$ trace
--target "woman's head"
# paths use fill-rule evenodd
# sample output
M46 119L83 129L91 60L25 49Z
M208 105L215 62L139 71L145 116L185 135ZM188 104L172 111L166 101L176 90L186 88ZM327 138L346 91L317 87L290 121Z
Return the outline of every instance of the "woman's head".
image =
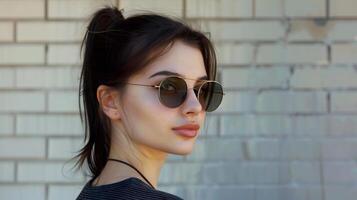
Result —
M183 155L191 152L195 138L188 138L180 135L173 128L188 124L194 124L202 126L207 108L204 101L201 101L196 97L198 90L202 95L207 87L216 87L199 80L215 80L216 72L216 62L214 50L211 43L204 34L194 30L183 23L164 16L153 14L142 14L129 17L125 19L117 8L103 8L95 13L88 27L87 33L83 42L85 46L84 59L80 82L80 95L82 95L84 106L85 136L86 144L76 157L79 157L78 163L82 166L85 160L93 176L98 176L105 164L111 149L118 149L113 144L128 144L140 151L158 151ZM171 95L163 92L173 85L182 89L188 88L182 100L168 99Z

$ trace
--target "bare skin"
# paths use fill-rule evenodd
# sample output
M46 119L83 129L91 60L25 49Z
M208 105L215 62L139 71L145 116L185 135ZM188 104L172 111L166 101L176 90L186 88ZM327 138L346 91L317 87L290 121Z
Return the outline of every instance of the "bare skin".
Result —
M205 116L205 112L199 102L192 89L196 82L195 80L186 80L189 89L185 102L177 108L169 108L161 104L158 97L158 91L154 88L130 85L127 85L126 91L122 94L118 90L102 85L97 88L97 99L103 111L111 120L112 132L110 152L109 158L119 159L128 162L137 168L149 181L156 189L159 178L161 169L165 162L168 154L186 155L192 152L196 140L198 136L189 139L181 136L175 133L171 128L191 123L195 123L203 127ZM197 79L207 75L205 69L202 55L199 49L188 45L180 41L176 41L170 50L165 54L158 58L141 72L130 77L128 82L152 85L156 85L168 75L160 75L150 78L149 77L159 71L168 71L178 73L184 78ZM112 161L108 161L101 173L93 182L94 185L103 185L118 182L131 177L136 177L146 182L135 170L124 164Z

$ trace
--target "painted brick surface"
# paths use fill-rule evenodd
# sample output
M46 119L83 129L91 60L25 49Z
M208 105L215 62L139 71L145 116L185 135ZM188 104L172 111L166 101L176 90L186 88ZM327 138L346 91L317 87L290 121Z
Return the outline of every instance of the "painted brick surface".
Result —
M87 180L83 173L71 170L73 163L67 161L83 146L83 130L78 113L78 83L83 56L79 51L89 16L96 10L106 5L113 5L124 9L125 17L143 11L153 11L180 18L205 32L212 40L218 56L218 79L224 85L225 95L221 106L217 111L208 114L192 153L186 156L170 155L160 174L159 189L175 194L185 199L200 200L235 199L274 200L355 200L357 195L357 67L357 48L355 43L357 32L356 0L350 0L181 0L0 0L0 199L41 200L75 199Z

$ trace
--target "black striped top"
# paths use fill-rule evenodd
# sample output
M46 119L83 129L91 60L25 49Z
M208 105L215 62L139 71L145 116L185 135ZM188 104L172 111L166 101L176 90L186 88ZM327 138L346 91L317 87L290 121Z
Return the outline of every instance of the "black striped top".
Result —
M131 177L115 183L97 186L92 186L93 179L87 182L80 193L76 200L155 200L184 200L179 197L159 190L155 190L147 184L138 178L135 177Z

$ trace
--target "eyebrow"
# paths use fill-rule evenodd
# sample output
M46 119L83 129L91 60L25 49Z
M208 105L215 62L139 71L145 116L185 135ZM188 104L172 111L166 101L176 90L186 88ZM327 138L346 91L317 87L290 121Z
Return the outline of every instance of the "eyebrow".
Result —
M156 76L165 75L169 76L172 75L181 77L185 77L183 75L175 72L167 71L160 71L156 73L155 73L148 78L151 78ZM198 80L207 80L208 77L207 76L203 76L197 79Z

